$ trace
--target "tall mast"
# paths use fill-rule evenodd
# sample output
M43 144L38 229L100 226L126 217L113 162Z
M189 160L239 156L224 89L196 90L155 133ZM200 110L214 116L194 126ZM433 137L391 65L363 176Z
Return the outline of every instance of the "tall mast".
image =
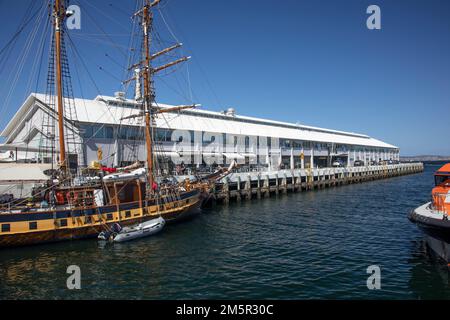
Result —
M147 154L147 164L149 187L151 189L154 180L153 173L153 161L152 144L151 123L153 115L152 112L152 107L155 100L155 96L153 88L152 77L151 79L152 73L150 62L151 62L150 47L150 38L151 28L153 21L153 15L151 9L151 7L159 3L161 0L155 0L151 4L149 0L145 0L145 4L142 12L143 16L144 55L144 68L143 72L144 84L144 103L145 125L146 144Z
M65 138L64 131L64 113L63 94L62 73L61 50L62 27L65 17L65 13L64 0L55 0L54 12L55 26L55 44L56 84L58 116L59 141L60 157L60 161L59 165L64 172L67 167L66 158Z
M152 7L156 6L162 0L144 0L144 7L133 16L142 16L143 40L144 38L143 49L143 60L130 67L130 69L136 68L138 66L142 66L142 74L144 82L143 109L142 113L137 116L145 116L145 131L147 156L148 180L149 184L148 187L151 188L154 180L153 163L152 137L151 126L155 115L163 113L179 111L196 107L196 105L188 106L180 106L162 110L154 106L155 99L155 95L152 78L154 74L183 62L187 61L191 57L185 57L169 63L165 65L154 68L151 65L152 60L162 55L180 47L182 44L180 43L165 49L152 55L150 52L151 40L151 33L153 21L153 16ZM123 82L126 83L134 79L130 79Z

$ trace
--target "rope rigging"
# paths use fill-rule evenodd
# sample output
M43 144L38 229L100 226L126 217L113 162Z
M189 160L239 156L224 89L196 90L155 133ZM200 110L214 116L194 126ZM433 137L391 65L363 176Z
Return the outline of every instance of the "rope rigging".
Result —
M155 100L154 79L165 82L162 78L173 74L179 89L174 89L183 99L188 101L192 104L194 96L191 88L189 70L187 66L187 79L183 78L188 87L189 91L186 95L182 94L183 83L178 76L177 71L181 70L180 60L172 61L178 56L168 51L167 54L155 56L154 61L161 66L153 69L150 63L146 66L140 63L141 75L148 73L145 98L136 104L143 114L150 114L150 121L147 125L151 147L151 154L147 174L151 176L155 175L155 182L161 187L153 190L153 176L147 186L148 190L147 197L153 197L162 203L169 203L180 199L180 189L176 187L176 182L169 179L172 175L171 163L166 155L164 146L159 140L160 129L156 123L162 120L170 129L169 122L164 114L159 114L158 110L162 109ZM66 147L66 153L69 163L72 155L81 155L81 142L79 137L82 133L76 125L78 117L73 87L71 69L69 65L69 52L75 63L75 68L82 99L83 97L79 64L84 69L95 89L99 94L100 99L104 99L90 71L67 29L65 23L61 25L60 56L60 65L62 81L62 99L65 121L64 139ZM55 164L61 159L55 159L57 152L55 139L58 133L57 126L57 85L55 53L55 33L52 27L50 49L48 53L48 67L44 103L50 110L43 112L44 117L40 127L39 149L38 158L40 162ZM126 122L120 120L118 128L114 135L121 139L127 140L128 152L122 151L123 159L114 165L119 166L127 162L139 161L146 134L146 128L143 117L137 117ZM128 54L124 57L127 61L126 65L130 66L131 62L141 60L143 56L150 60L147 50L151 46L156 53L167 49L160 33L152 28L154 10L150 10L148 28L152 41L144 46L141 41L145 35L138 35L138 31L142 26L138 19L133 19L128 49ZM37 58L31 70L36 71L37 66L42 65L45 40L49 33L48 28L56 17L47 15L47 20L39 20L39 26L44 22L46 32L42 32ZM86 11L87 16L119 53L123 53L121 46L114 41ZM136 70L126 68L112 56L106 52L105 56L124 72L123 80L131 76ZM120 112L123 116L129 108L129 100L117 101L117 107L121 108ZM73 186L71 182L79 172L69 172L67 177L60 179L60 183L69 183L69 187ZM26 55L30 52L30 45L38 33L36 27L27 40ZM104 114L109 113L113 120L117 120L117 113L113 113L109 104L105 101L106 107ZM105 127L105 123L101 123L91 137L84 139L85 144L95 137L97 133ZM168 26L161 12L161 7L156 7L175 42L179 43L173 32ZM15 36L0 52L0 58L16 40ZM119 84L126 93L130 90L131 84L123 82ZM98 65L99 69L117 79L110 70ZM142 7L151 6L149 0L141 0ZM156 75L156 70L166 70L161 74ZM136 50L138 41L142 44L140 48ZM38 69L37 84L40 77L40 69ZM120 151L116 145L114 154ZM85 114L89 114L85 104ZM22 60L27 59L24 53ZM87 2L92 7L98 9Z

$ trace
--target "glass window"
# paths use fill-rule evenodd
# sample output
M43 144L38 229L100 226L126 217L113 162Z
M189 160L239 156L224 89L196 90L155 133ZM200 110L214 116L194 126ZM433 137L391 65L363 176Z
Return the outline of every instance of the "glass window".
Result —
M301 148L302 147L302 143L299 141L294 141L293 143L293 147L296 148Z
M37 222L30 222L29 225L29 229L32 230L36 230L37 228Z
M84 125L80 128L84 131L83 133L83 137L86 138L91 138L93 135L93 129L91 125Z
M131 140L136 140L137 138L137 132L136 128L132 127L129 127L127 130L127 132L126 139Z
M245 139L245 147L248 148L249 148L250 144L250 137L246 136Z
M132 127L133 128L129 128L129 132L128 137L129 140L139 140L143 139L144 135L144 131L142 128Z
M10 232L10 224L2 224L1 227L1 232Z
M156 140L161 142L166 141L166 134L167 134L165 129L157 128L156 131Z
M172 142L172 134L174 130L168 129L164 129L164 140L162 141L171 142Z
M108 127L105 127L105 132L107 140L108 139L113 139L114 137L114 128L110 126L106 126Z
M290 148L291 146L291 141L289 140L284 139L280 139L280 146L286 148Z
M207 139L204 135L203 141L203 145L209 145L209 144L214 142L216 141L216 137L214 136L209 136ZM206 135L206 132L205 133Z
M450 176L444 175L436 175L435 178L435 185L437 186L442 184L446 181L450 179Z
M94 133L93 131L94 138L100 139L105 138L105 131L103 126L99 126L97 125L93 127Z
M121 127L119 130L119 135L120 139L128 139L129 132L128 131L129 128L127 127Z

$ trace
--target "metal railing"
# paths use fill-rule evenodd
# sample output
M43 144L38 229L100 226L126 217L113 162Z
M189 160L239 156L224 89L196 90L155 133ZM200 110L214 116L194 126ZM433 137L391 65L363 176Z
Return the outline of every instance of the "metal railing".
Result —
M432 209L437 212L444 215L444 216L448 216L448 215L450 211L450 193L444 193L434 192L432 195Z

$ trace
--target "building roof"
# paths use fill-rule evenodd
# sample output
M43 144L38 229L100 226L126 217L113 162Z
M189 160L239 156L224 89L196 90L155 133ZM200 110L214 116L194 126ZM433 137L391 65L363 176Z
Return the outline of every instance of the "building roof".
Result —
M0 163L0 181L3 183L7 182L22 181L47 181L49 177L44 174L45 170L51 169L51 164L32 164Z
M435 173L439 175L440 174L450 174L450 163L448 163L446 164L439 169L439 170Z
M309 141L326 142L384 148L397 148L397 147L365 135L354 133L314 127L238 115L228 115L224 113L196 109L172 113L167 113L157 118L156 123L158 127L171 129L203 131L241 135L275 137L276 138ZM78 122L117 125L117 124L136 126L140 125L139 118L120 120L123 118L138 114L139 110L132 108L138 104L133 100L119 100L113 97L99 96L92 100L82 99L74 99ZM27 99L0 135L6 137L10 136L33 106L36 100L43 104L46 95L33 93ZM161 108L173 107L171 105L157 104Z

